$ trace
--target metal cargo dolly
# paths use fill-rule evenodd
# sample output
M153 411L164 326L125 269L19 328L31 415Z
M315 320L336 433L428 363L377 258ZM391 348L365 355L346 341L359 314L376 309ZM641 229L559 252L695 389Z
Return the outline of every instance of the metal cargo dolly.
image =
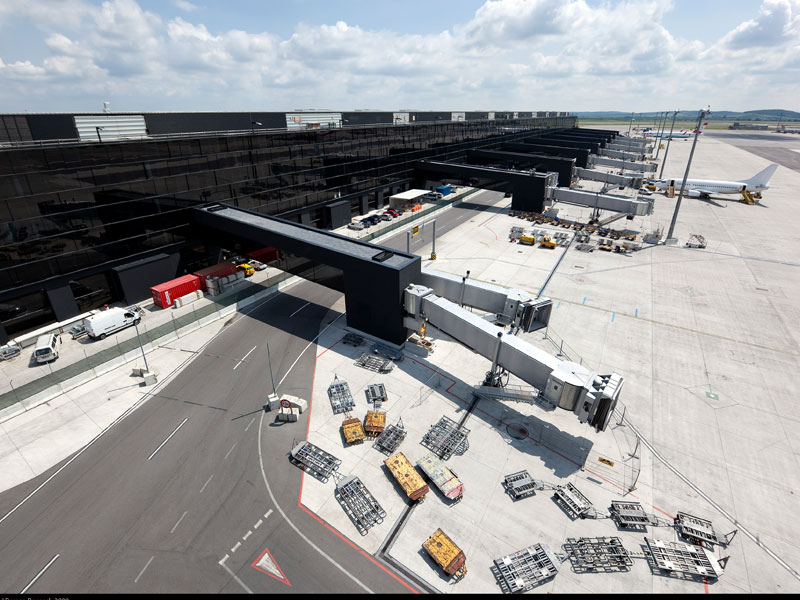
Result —
M591 502L571 483L567 483L566 486L557 486L555 490L554 498L556 498L571 516L582 519L587 517L591 518L596 516L596 512Z
M293 447L290 453L291 460L292 459L303 467L304 471L310 472L318 478L325 484L333 472L337 470L341 464L341 460L323 450L317 446L307 441L302 441Z
M335 376L335 380L328 388L328 393L332 409L334 414L342 413L351 410L355 407L355 402L350 391L349 386L347 382L338 380L338 376Z
M568 537L563 546L576 572L598 572L629 571L633 563L628 552L623 546L619 537L609 537L587 538L582 537L578 539Z
M678 512L674 520L675 526L681 536L694 544L702 542L727 546L738 530L734 530L730 533L725 535L719 533L714 529L711 521L682 512Z
M504 593L514 593L527 591L556 576L565 557L552 553L546 545L537 543L531 546L494 560L493 572Z
M374 447L387 455L393 455L407 435L407 431L405 430L401 419L398 419L398 423L389 425L374 441Z
M353 333L347 333L342 339L342 343L355 346L359 346L363 343L364 339L363 337Z
M365 392L367 403L376 403L380 404L388 400L388 395L384 383L379 383L377 384L369 384Z
M729 557L718 559L705 548L681 542L674 542L650 539L645 537L645 541L647 545L652 567L664 571L691 576L698 576L717 579L722 573Z
M515 501L524 498L535 495L535 491L540 491L546 489L554 489L551 485L531 477L527 470L522 471L507 475L504 478L503 485L506 491Z
M404 357L402 350L396 350L385 345L379 343L375 343L372 348L372 352L374 353L395 361L402 361Z
M353 364L375 372L382 373L387 373L392 370L394 365L390 359L372 355L368 353L363 353Z
M444 460L450 458L453 453L461 455L470 447L467 438L470 430L464 427L460 427L456 422L446 416L442 416L438 422L432 426L430 430L422 437L421 444L433 452L438 456Z
M611 501L610 514L620 527L631 529L646 529L647 525L659 526L659 520L654 516L646 513L639 502Z
M385 511L357 476L352 475L339 479L336 485L335 495L345 511L352 520L362 535L366 535L371 527L382 522L386 515Z

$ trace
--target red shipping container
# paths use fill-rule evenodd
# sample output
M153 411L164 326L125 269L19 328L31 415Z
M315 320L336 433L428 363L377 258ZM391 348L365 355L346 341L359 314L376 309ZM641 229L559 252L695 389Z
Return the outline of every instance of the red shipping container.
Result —
M264 263L268 263L279 258L280 258L280 251L273 247L266 247L249 253L248 252L247 257L252 258L259 261Z
M195 272L194 274L201 278L201 285L204 292L208 292L206 278L211 277L225 277L236 273L236 265L232 262L222 262Z
M201 278L193 274L189 274L161 284L152 287L151 292L154 302L154 304L162 308L167 308L173 305L175 299L202 289Z

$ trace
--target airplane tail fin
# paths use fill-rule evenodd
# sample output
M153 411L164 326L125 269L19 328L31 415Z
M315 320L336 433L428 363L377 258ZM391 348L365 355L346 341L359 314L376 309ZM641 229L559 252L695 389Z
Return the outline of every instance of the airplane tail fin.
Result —
M777 163L773 163L752 177L741 182L755 186L764 186L768 185L771 178L779 165Z

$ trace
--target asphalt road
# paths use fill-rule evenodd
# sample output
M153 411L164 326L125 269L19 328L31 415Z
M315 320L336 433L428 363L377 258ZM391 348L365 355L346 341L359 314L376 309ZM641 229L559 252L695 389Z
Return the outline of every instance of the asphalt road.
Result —
M730 133L706 131L704 134L740 148L790 169L800 172L800 134L752 133L730 132Z
M322 326L344 316L329 309L341 294L306 281L232 320L176 378L81 453L64 470L21 505L17 504L59 467L0 495L0 516L17 508L0 523L0 591L10 593L129 592L318 593L409 592L415 588L298 505L303 472L287 460L294 440L306 439L308 411L295 424L274 423L274 413L264 413L261 406L271 389L266 344L279 391L309 399L317 350L315 340ZM480 198L495 200L498 194L486 191L464 206L454 208L437 217L439 235L484 210ZM258 560L266 555L277 566L274 577ZM404 232L385 245L405 248Z

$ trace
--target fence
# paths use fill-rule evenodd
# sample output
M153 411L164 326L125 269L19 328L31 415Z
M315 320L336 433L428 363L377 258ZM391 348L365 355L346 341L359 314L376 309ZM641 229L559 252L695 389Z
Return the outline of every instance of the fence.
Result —
M146 352L219 319L256 300L255 295L262 293L292 277L291 273L279 273L261 283L252 283L230 295L218 298L212 303L199 306L193 304L191 310L177 316L173 314L168 322L148 326L146 317L138 326L138 336L135 328L128 328L114 336L114 344L97 352L87 352L87 348L81 348L84 357L65 365L63 355L56 364L59 368L55 369L49 364L31 368L24 374L9 380L11 390L0 395L0 415L7 409L19 403L26 409L57 394L62 393L141 356L142 347ZM40 374L43 368L47 369L45 375Z

